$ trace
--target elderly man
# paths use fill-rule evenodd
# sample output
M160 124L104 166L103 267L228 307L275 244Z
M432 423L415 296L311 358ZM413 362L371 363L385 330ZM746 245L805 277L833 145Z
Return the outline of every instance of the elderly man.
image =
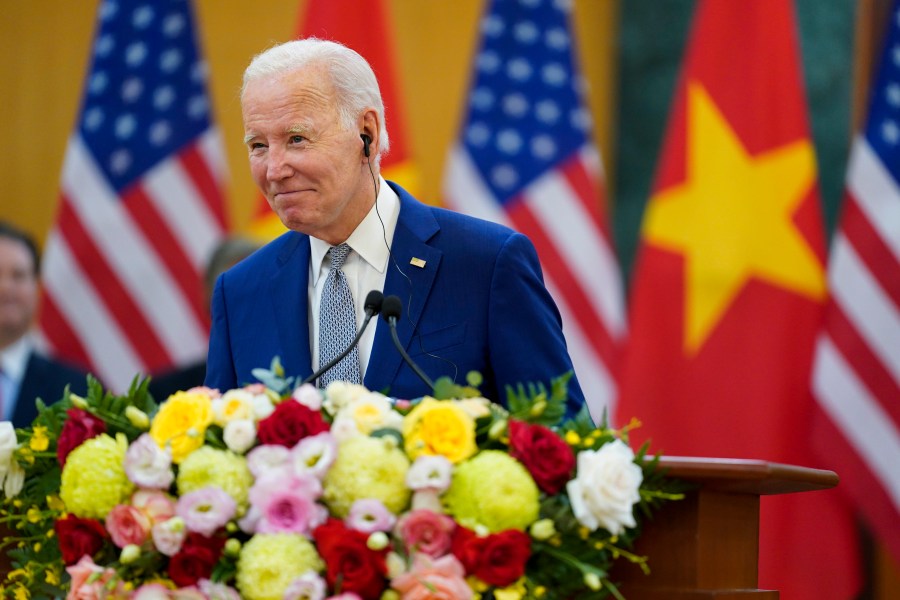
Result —
M75 393L83 394L87 391L85 374L37 352L31 330L38 302L38 281L39 255L34 241L23 231L5 222L0 222L0 420L12 421L15 427L27 427L37 415L35 400L40 397L47 405L60 399L67 383Z
M400 344L431 379L446 375L461 380L470 369L483 374L482 394L500 403L505 400L505 385L544 381L572 370L557 310L545 287L534 247L526 237L500 225L422 204L403 189L379 176L380 158L389 148L383 103L374 73L361 55L337 43L306 38L276 46L255 57L244 74L241 102L250 169L254 180L289 231L219 278L214 293L206 385L223 389L252 381L251 371L279 355L289 375L306 378L348 346L363 319L365 298L371 289L401 298L403 309L397 328ZM318 380L321 387L333 379L356 381L396 397L415 398L430 392L428 385L400 357L385 321L367 329L356 349ZM585 399L575 378L570 381L567 411L570 416L582 408Z

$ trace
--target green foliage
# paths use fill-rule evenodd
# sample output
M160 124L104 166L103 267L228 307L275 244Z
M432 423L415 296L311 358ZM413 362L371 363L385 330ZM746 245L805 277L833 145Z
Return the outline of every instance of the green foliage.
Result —
M511 386L506 386L507 404L511 417L522 421L549 426L557 425L565 415L568 392L568 382L574 373L570 371L551 380L551 387L549 394L543 383L518 384L515 388Z

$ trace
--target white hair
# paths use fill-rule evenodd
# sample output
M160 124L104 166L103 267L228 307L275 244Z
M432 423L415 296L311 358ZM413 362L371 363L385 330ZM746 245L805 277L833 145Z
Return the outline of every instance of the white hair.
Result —
M348 129L354 129L360 114L368 108L375 108L379 132L379 143L376 154L376 164L389 148L389 139L384 114L384 106L377 80L371 67L361 55L340 43L314 38L306 38L276 45L255 56L244 72L241 93L242 99L249 82L255 79L292 71L313 65L324 65L337 91L337 108L342 125Z

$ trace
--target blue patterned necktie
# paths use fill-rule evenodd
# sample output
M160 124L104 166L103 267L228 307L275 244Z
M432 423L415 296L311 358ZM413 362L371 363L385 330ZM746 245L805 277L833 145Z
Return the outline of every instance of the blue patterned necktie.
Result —
M331 269L326 279L321 298L319 313L319 367L323 366L349 346L356 334L356 320L353 298L345 275L341 269L351 249L346 243L330 248ZM359 351L356 345L350 353L319 378L319 387L324 388L332 381L345 381L361 384Z

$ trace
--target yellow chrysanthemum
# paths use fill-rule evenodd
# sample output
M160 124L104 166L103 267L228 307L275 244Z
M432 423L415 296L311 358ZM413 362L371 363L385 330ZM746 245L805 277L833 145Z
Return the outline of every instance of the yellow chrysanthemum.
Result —
M320 572L324 569L324 564L311 542L301 535L293 534L257 534L243 546L237 564L236 583L242 597L248 600L281 600L286 589L295 578L310 570Z
M232 497L238 505L238 513L243 514L248 506L248 493L253 479L244 457L227 450L220 450L205 446L189 454L180 465L177 480L178 491L180 496L211 485L218 486Z
M115 506L126 501L134 489L134 485L128 480L123 467L123 462L128 443L124 435L119 433L115 439L106 434L102 434L84 442L69 454L61 475L60 496L69 512L78 517L87 518L104 519Z
M475 421L462 407L451 401L439 401L432 398L425 398L404 418L403 431L406 451L410 458L414 459L421 455L442 455L452 463L458 463L473 455L477 449L475 438Z
M450 487L443 498L447 510L458 522L471 529L483 526L491 532L497 532L508 529L526 530L539 517L539 491L533 479L524 466L504 452L496 450L485 450L470 460L456 467Z
M203 444L205 431L213 419L212 405L209 396L201 393L177 392L162 404L151 425L150 434L161 448L171 447L173 463L182 463L183 459Z
M357 436L340 443L337 459L324 480L323 498L331 510L332 514L342 519L346 517L354 501L368 498L380 500L394 515L400 513L409 502L410 491L405 484L405 479L410 463L405 454L394 444L392 438L375 438L363 436Z

